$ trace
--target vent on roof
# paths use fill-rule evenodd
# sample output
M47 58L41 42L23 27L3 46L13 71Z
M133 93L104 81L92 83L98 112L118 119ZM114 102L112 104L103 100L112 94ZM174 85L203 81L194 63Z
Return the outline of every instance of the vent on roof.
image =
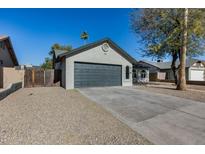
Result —
M109 44L108 43L104 43L103 42L102 49L104 52L108 52L109 50Z

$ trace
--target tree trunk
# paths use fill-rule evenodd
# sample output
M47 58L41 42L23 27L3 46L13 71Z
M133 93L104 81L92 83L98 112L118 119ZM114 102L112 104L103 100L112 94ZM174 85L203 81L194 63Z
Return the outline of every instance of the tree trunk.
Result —
M173 60L172 58L171 70L172 69L175 82L176 86L178 82L178 75L177 70L178 70L176 66L176 62L178 58L177 53L178 52L173 52L172 56Z
M182 43L182 47L180 55L180 60L179 75L179 79L177 87L178 90L186 90L186 74L185 70L186 64L186 58L187 42L187 30L188 14L188 10L186 7L184 10L184 17L183 28Z

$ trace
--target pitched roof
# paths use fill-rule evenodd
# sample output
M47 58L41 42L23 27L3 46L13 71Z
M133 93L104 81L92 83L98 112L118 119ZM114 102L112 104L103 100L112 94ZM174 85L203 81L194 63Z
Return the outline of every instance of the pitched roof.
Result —
M0 42L3 41L5 41L6 45L7 45L8 51L11 57L14 64L14 65L18 66L19 64L16 56L14 50L9 36L0 36Z
M9 38L8 36L0 36L0 41L2 41Z
M143 62L156 67L160 69L167 69L171 68L171 62L160 62L146 61L141 61L139 62ZM178 65L178 60L177 63Z
M170 69L171 67L172 62L160 62L146 61L141 61L139 62L143 62L156 67L160 69ZM199 61L200 61L202 60L194 59L187 59L186 62L186 67L189 68L190 67L195 63ZM179 65L179 61L178 62L177 60L176 65Z
M81 47L74 49L68 52L63 53L58 56L59 58L66 57L70 57L85 51L95 47L101 44L106 42L107 43L119 53L119 54L132 63L136 63L136 60L132 57L125 51L121 48L115 43L110 39L108 38L104 38L104 39L97 41L96 42L81 46Z
M69 51L65 50L54 49L54 54L56 58L60 55L63 54L64 54Z

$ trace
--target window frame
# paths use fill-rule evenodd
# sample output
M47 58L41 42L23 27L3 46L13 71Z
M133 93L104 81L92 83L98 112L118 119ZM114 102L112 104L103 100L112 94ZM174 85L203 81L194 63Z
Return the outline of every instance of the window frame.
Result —
M0 66L3 66L3 60L0 59Z
M141 70L140 75L141 79L145 79L147 76L147 72L145 70Z
M126 80L130 79L130 67L128 66L126 66L125 71L125 79L128 79Z

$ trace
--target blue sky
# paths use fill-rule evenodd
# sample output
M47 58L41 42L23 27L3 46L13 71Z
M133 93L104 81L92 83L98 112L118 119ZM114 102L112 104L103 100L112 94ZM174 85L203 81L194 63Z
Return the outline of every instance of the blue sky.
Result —
M129 14L132 9L0 9L0 35L8 35L10 36L18 59L20 64L31 64L38 65L43 63L45 57L48 56L48 53L52 44L56 43L65 44L70 44L74 48L81 46L83 42L80 38L81 32L86 31L88 32L90 37L88 43L96 41L105 37L109 37L125 50L131 55L140 60L140 56L137 52L137 40L134 34L131 30L129 22Z
M90 37L87 43L90 43L101 39L105 37L109 37L114 41L121 47L138 60L142 58L139 50L137 50L141 45L135 35L132 31L130 27L129 19L129 15L132 10L130 9L0 9L0 35L6 35L10 36L18 59L20 64L27 64L40 65L48 55L48 53L52 44L57 43L65 45L68 44L75 48L83 45L83 41L80 39L80 35L83 31L87 31Z

